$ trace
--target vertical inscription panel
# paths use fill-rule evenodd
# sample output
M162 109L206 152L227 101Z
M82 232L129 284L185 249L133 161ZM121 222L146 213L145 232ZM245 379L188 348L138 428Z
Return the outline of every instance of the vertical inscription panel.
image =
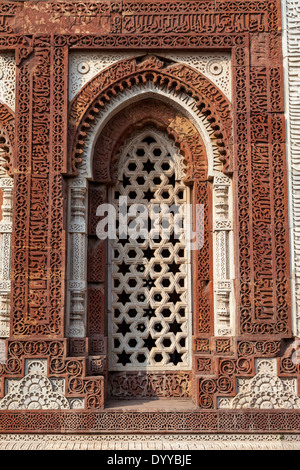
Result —
M63 226L63 209L62 174L65 157L64 152L66 142L64 114L66 110L65 82L67 73L65 67L67 63L64 49L47 47L38 47L24 60L19 64L17 75L17 103L16 128L17 142L15 172L15 228L13 238L13 258L12 275L13 279L12 332L14 336L51 336L55 337L63 335L63 306L64 254L65 246Z

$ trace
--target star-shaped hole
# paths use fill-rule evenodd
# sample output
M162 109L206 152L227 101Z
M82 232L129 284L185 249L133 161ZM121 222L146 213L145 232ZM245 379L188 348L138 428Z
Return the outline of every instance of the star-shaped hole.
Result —
M143 250L143 256L147 259L149 260L154 257L155 250L150 248L149 245L147 248Z
M130 325L123 319L122 323L118 324L117 327L118 325L117 333L119 333L123 335L124 336L131 331L130 329Z
M144 347L148 349L149 351L156 346L156 340L154 340L151 336L150 334L145 340L144 338Z
M130 272L130 265L128 265L123 261L118 267L118 269L119 273L120 273L125 276L126 274Z
M130 178L126 176L125 175L124 173L123 175L122 184L124 188L125 188L131 184Z
M175 276L175 274L180 272L180 264L175 264L177 263L173 262L168 265L169 269L169 271L173 273Z
M120 363L124 366L132 361L130 361L131 354L129 354L124 351L122 353L117 355L118 357L118 363Z
M174 304L181 301L181 294L180 294L175 290L167 295L169 296L169 301Z
M144 191L144 197L142 197L148 201L150 201L154 198L155 192L156 191L151 191L149 188L147 191Z
M127 304L128 303L130 303L130 295L132 294L129 294L124 291L122 291L121 294L118 294L118 302L122 303L123 306Z
M169 332L173 333L175 335L180 332L182 332L181 328L181 324L177 322L176 318L172 323L169 323Z
M170 362L172 362L175 366L180 362L182 362L182 353L179 353L176 349L174 352L170 354Z
M152 172L150 171L154 171L155 164L148 159L144 164L143 162L143 171L147 172L148 174Z

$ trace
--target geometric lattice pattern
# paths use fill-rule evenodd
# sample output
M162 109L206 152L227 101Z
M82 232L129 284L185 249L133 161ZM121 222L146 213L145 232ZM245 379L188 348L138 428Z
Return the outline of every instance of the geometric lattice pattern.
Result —
M10 337L0 345L7 356L0 365L0 398L6 403L11 393L18 393L17 407L8 405L0 412L1 433L121 433L221 433L225 434L259 432L285 437L300 430L299 406L287 410L287 395L299 394L300 364L292 351L297 347L296 319L291 317L291 308L297 301L290 293L291 276L289 246L290 227L297 231L297 220L288 218L287 180L297 167L297 153L293 154L287 168L286 147L291 147L297 136L286 139L282 43L281 30L292 43L284 53L287 67L298 62L299 38L297 27L300 0L282 1L287 8L287 21L282 22L280 1L205 0L200 2L132 0L122 2L97 0L90 2L57 0L34 2L0 1L1 50L15 58L16 114L8 113L7 77L4 72L6 102L1 97L0 122L9 136L13 178L13 206ZM110 252L110 286L104 280L106 244L91 239L88 264L101 250L100 267L91 277L71 276L67 264L67 223L69 203L66 192L67 182L72 179L72 225L75 229L73 259L85 245L87 212L87 179L91 179L93 194L105 191L115 177L111 167L115 145L132 129L136 129L156 116L158 128L167 130L186 157L186 181L193 185L194 201L204 204L205 235L203 249L193 254L194 265L192 283L189 278L189 263L178 261L177 247L187 255L182 240L173 243L170 258L160 255L170 242L130 241L130 248L121 237ZM144 409L116 411L105 406L109 391L108 375L123 381L132 397L131 377L143 385L143 397L155 394L158 378L166 389L187 395L190 377L194 403L199 409L178 410L172 400L172 410L153 413ZM140 138L140 144L147 148L148 159L123 151L118 186L121 194L129 196L140 189L137 200L142 202L148 190L154 192L154 202L163 198L153 174L163 175L162 187L176 188L181 180L175 169L175 183L171 185L172 172L157 170L161 163L149 154L153 143ZM103 69L83 86L68 104L69 52L128 51L128 57ZM232 106L216 84L195 67L195 61L173 61L170 56L192 51L224 51L231 56ZM212 245L225 229L236 250L229 255L235 276L214 276L217 252ZM32 409L49 383L42 378L50 380L52 392L63 394L60 386L65 385L65 399L80 398L84 408L80 410L44 406ZM141 105L140 96L158 97L176 111L166 113L153 102L153 114L137 121L131 104ZM227 179L233 174L234 191L224 198L224 184L214 185L212 160L215 155ZM191 285L194 300L193 365L191 374L188 368L190 306L188 300ZM161 150L166 148L165 162L173 156L171 143L157 132L153 137ZM26 368L26 359L48 360L44 375ZM272 373L255 366L256 358L275 359L278 367ZM233 312L234 320L227 332L216 329L218 316L225 317ZM91 175L94 139L103 136L103 148L96 148L97 175ZM141 188L126 163L131 157L140 164ZM292 212L296 215L297 185L293 177L289 186ZM104 295L113 292L109 299L109 336L104 315ZM287 102L295 116L299 110L296 92ZM286 84L294 91L297 72L295 64ZM107 336L110 340L110 375L106 370ZM209 72L220 78L221 68L211 63ZM223 218L220 223L211 209L217 203ZM232 227L225 219L232 198ZM132 276L118 271L124 262ZM65 316L69 317L74 329L65 328ZM76 266L86 270L86 255ZM132 312L125 308L123 293L127 296ZM158 259L162 270L159 274L153 271ZM155 316L144 317L145 309L152 309ZM173 282L172 287L161 285L165 278ZM149 159L155 170L143 169ZM173 262L181 274L169 271ZM146 249L154 250L154 256L145 257ZM138 353L145 355L145 362L138 362ZM118 124L110 116L120 116L124 115ZM227 407L217 409L219 398ZM138 283L136 287L129 286L131 277ZM171 315L165 317L162 310L168 307ZM136 329L143 320L145 332ZM80 317L82 329L74 331ZM179 295L180 302L170 296L174 292ZM157 56L148 56L147 51L157 51ZM291 266L298 264L296 251ZM146 296L143 302L136 297L140 293ZM128 249L135 250L136 256L130 257ZM154 297L157 293L163 297L159 303ZM155 321L163 328L156 333ZM136 135L128 143L134 148ZM188 115L196 125L189 126ZM205 155L209 166L207 179ZM176 310L181 303L186 310ZM89 230L89 239L96 236Z
M118 182L112 190L112 202L117 212L119 221L116 239L112 241L111 252L112 295L111 316L109 316L110 370L167 369L185 369L189 367L189 342L190 319L187 287L190 264L185 242L185 217L184 204L187 203L188 189L180 180L180 172L178 150L168 137L154 129L149 128L140 131L128 140L122 148L119 163ZM128 217L128 232L126 223L123 228L120 217Z

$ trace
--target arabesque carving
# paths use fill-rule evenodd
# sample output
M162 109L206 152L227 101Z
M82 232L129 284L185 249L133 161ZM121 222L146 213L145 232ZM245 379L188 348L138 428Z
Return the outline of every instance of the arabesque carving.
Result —
M12 102L12 81L7 85L6 100L0 107L0 139L6 139L1 152L10 179L13 175L13 212L11 216L10 191L6 188L4 213L13 219L12 238L10 337L1 341L1 399L6 408L0 412L0 432L92 433L141 432L231 433L240 432L299 432L298 392L293 381L299 378L299 366L286 351L294 341L290 308L289 224L287 207L286 154L281 37L281 10L279 1L157 1L46 1L33 2L0 2L0 51L16 59L16 114L14 120L8 107ZM191 158L187 159L184 168L196 200L202 204L205 228L204 250L196 254L196 266L202 266L193 276L194 313L193 364L189 372L193 385L193 408L186 411L150 411L113 411L104 408L107 396L107 339L103 322L104 300L105 247L94 240L88 253L89 264L99 256L102 260L97 269L89 270L88 277L75 265L67 269L67 244L71 241L80 261L85 256L87 232L94 239L95 219L86 223L86 216L98 202L105 199L106 182L90 183L92 195L88 195L87 178L92 178L90 168L84 168L86 154L90 155L96 131L101 134L107 122L97 128L96 123L111 111L122 112L128 97L134 98L138 91L160 95L163 103L172 95L175 108L186 101L184 119L188 114L203 141L207 162L207 179L201 181L202 167L191 168ZM68 100L69 53L81 53L126 54L121 59L104 68L81 88L69 105ZM231 102L228 93L192 66L191 60L177 61L180 54L216 53L230 54L232 89ZM63 409L67 402L55 395L55 403L31 410L9 409L9 397L15 385L20 403L28 398L22 385L50 385L53 392L64 396L71 409ZM293 28L299 3L288 1L289 35L289 63L294 71L298 68L293 61L298 40ZM279 368L271 373L255 369L255 359L277 360ZM26 370L25 360L48 361L42 375ZM162 379L167 390L173 379L181 399L186 381L177 376ZM211 245L221 251L225 245L230 256L213 263ZM183 147L178 146L178 121L170 134L183 158ZM296 177L292 174L292 209L297 212L295 193ZM154 383L158 377L149 377L141 383L144 396L149 382ZM218 409L219 399L233 406L229 409ZM265 383L269 400L259 402ZM214 263L219 275L214 279L211 270ZM63 382L65 387L64 393L55 391ZM1 307L1 315L8 317L8 310ZM297 239L292 241L297 258ZM212 218L210 208L219 208ZM82 312L88 304L89 316ZM294 146L292 161L297 162ZM82 408L75 410L75 399ZM70 313L70 324L64 323Z
M90 121L93 121L104 105L110 101L110 96L114 96L119 90L130 88L135 84L144 83L148 80L161 83L168 87L187 92L195 98L201 111L207 116L216 136L222 157L226 163L224 168L228 171L228 162L226 158L228 147L228 138L231 131L230 112L230 104L225 97L208 79L186 65L182 64L165 65L158 57L150 57L138 62L135 58L126 59L113 65L108 69L99 74L81 90L78 96L74 98L70 106L70 151L72 155L72 171L76 172L76 165L81 163L80 155L82 152L81 148L86 137L86 131L90 126ZM110 80L111 90L108 84Z

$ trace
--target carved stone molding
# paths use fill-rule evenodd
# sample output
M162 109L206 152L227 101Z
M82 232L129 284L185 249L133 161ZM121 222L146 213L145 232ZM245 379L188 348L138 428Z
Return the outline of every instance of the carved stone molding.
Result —
M125 58L128 58L129 54L125 52L113 52L111 53L107 52L75 51L71 51L69 55L69 101L71 101L85 84L100 72L111 65Z
M295 336L300 336L300 245L299 226L300 204L299 196L300 180L299 172L300 158L300 138L298 130L300 121L299 116L300 88L300 0L282 0L283 12L282 24L283 32L283 45L285 69L285 109L287 124L287 146L288 168L289 196L290 240L291 240L291 264L293 295L292 299L293 313L293 328Z
M197 107L197 101L183 92L179 94L157 83L148 82L131 87L130 89L120 90L117 96L111 98L110 102L106 104L105 108L98 113L97 119L92 122L86 130L86 136L82 146L82 153L80 162L78 168L80 175L90 178L92 177L92 165L91 167L93 147L95 140L106 123L109 115L112 116L126 107L128 103L137 103L141 98L145 99L149 98L161 100L165 103L169 103L181 112L185 113L186 117L190 119L197 129L204 143L205 149L208 159L208 178L211 180L216 172L221 173L223 164L217 140L214 135L214 131L206 117Z
M38 4L38 9L29 2L17 2L5 2L1 10L3 18L1 26L1 32L10 33L22 32L28 35L39 33L44 33L44 25L50 23L58 35L68 34L76 36L75 34L109 36L137 36L145 40L138 44L129 40L128 44L132 47L139 45L149 46L145 38L161 35L164 40L163 46L168 47L168 36L188 35L193 38L207 34L216 36L238 34L249 31L254 32L261 32L270 27L277 26L274 18L270 17L268 6L258 1L253 1L245 3L231 2L228 8L227 2L193 2L169 1L159 2L153 6L150 2L141 8L138 2L134 1L118 2L112 1L92 3L80 1L68 2L40 0ZM119 47L127 45L118 40ZM59 36L60 44L62 44L61 36ZM23 20L20 25L19 17ZM195 44L191 41L191 46Z
M67 399L65 396L65 380L61 378L53 378L49 379L47 376L47 365L45 360L32 359L25 361L25 369L26 375L21 379L6 379L6 385L5 395L0 401L0 410L37 410L83 408L84 404L82 399L75 398Z
M175 96L183 92L193 97L196 101L196 107L206 118L210 124L217 142L221 159L224 163L224 172L229 173L233 170L230 167L230 137L232 130L232 123L231 116L232 110L229 102L223 93L209 80L199 72L185 64L170 63L159 57L146 55L140 59L130 58L116 63L101 72L83 87L70 104L69 114L70 124L70 142L69 149L71 157L70 166L70 172L76 175L78 165L81 161L82 148L86 138L86 130L90 128L95 119L113 98L125 89L129 89L136 85L150 81L163 84L163 87L171 90Z
M256 367L256 375L252 378L237 378L237 394L233 399L219 398L219 408L235 409L245 409L249 408L258 409L300 409L300 399L297 393L297 380L293 378L278 378L277 371L277 363L276 359L255 359Z
M113 451L120 450L133 451L146 450L154 452L160 450L168 451L173 453L177 450L191 451L196 450L271 450L300 450L300 434L286 435L279 433L271 434L267 433L261 434L257 433L237 434L194 434L190 433L186 434L179 433L173 434L165 433L161 435L153 434L113 434L93 435L79 434L61 435L49 434L44 436L41 434L1 434L0 439L0 450L100 450Z
M218 52L210 51L212 52L177 53L165 54L166 57L177 62L182 62L194 68L200 72L213 82L224 94L231 102L231 57L230 53L222 52Z
M65 118L67 101L66 90L67 50L60 48L50 49L47 36L43 38L35 49L20 62L17 68L16 88L17 92L16 129L16 150L13 168L14 172L14 221L16 221L12 245L12 291L11 334L19 336L34 335L48 335L52 337L61 337L64 331L65 285L66 276L65 269L65 234L63 225L64 209L64 200L62 177L65 161L67 123Z

